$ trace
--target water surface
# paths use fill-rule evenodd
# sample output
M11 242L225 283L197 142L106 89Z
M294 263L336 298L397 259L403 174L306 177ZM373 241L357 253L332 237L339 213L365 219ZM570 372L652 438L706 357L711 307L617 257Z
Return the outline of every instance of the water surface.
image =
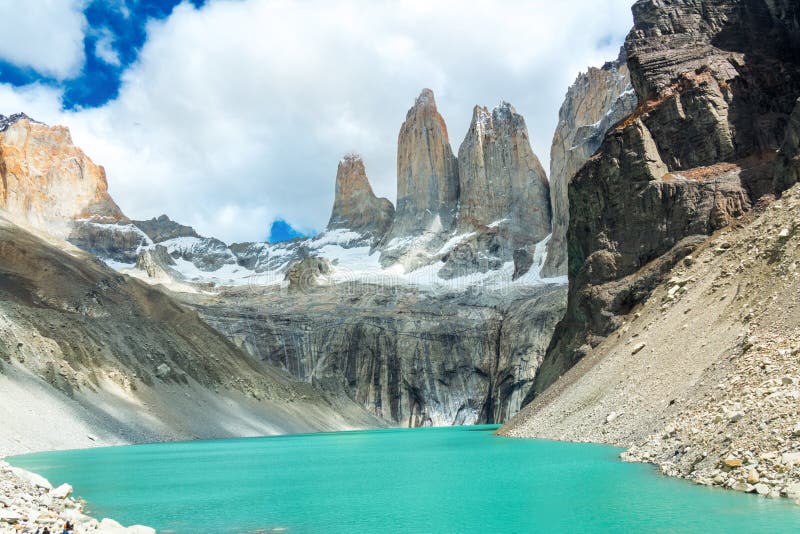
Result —
M493 437L494 426L426 429L368 431L144 445L36 454L11 458L11 464L41 473L55 484L69 482L88 503L89 512L98 517L111 517L125 524L138 523L177 533L223 533L268 532L274 528L296 533L635 532L670 533L798 532L800 528L800 505L699 486L661 476L650 466L620 462L618 449L596 445Z

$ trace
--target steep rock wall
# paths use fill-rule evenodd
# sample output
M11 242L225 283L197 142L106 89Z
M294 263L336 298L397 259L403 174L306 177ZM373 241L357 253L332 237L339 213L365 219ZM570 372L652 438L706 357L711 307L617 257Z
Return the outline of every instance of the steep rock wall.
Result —
M607 134L598 152L575 176L569 188L570 215L568 249L570 287L566 317L559 325L529 399L542 391L620 324L618 314L625 313L649 294L658 276L632 276L649 263L662 262L664 270L692 249L683 238L707 234L732 222L765 195L779 194L787 184L775 180L775 154L787 138L787 128L800 88L799 10L795 2L681 0L674 2L641 0L633 6L634 26L625 43L631 77L640 105L632 115Z
M568 186L572 178L600 146L606 133L610 128L633 112L637 104L637 97L631 85L624 50L616 61L607 63L601 68L590 67L585 73L581 73L569 89L559 112L559 122L553 138L550 159L550 188L553 218L553 235L548 243L547 258L542 270L545 277L567 275L567 248L566 237L569 220Z
M294 376L332 394L343 393L375 415L404 426L421 426L502 422L518 411L525 394L530 388L553 329L563 310L565 286L543 286L500 295L424 295L407 288L403 290L357 284L353 286L313 287L290 293L276 289L229 290L214 298L201 295L185 295L209 323L256 358L281 367Z

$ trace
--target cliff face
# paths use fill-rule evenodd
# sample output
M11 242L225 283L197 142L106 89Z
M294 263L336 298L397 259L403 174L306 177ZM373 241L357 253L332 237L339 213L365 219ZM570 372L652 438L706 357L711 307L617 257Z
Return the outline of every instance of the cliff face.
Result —
M532 382L555 324L563 313L564 286L544 286L434 296L409 287L395 288L359 283L315 287L312 283L289 292L274 288L226 289L214 298L202 293L182 295L209 323L258 360L271 363L331 395L345 395L379 418L404 426L452 425L501 422L517 412Z
M787 184L787 176L775 177L778 160L792 153L790 117L800 90L798 8L793 2L727 1L681 1L675 2L638 1L633 8L635 24L625 43L631 78L640 103L633 114L607 134L598 152L575 176L569 188L570 217L568 243L570 288L567 314L559 326L537 379L534 394L542 391L620 324L620 317L647 296L659 279L658 273L635 275L643 266L658 259L663 272L693 248L687 237L710 234L745 213L765 194L779 194ZM785 144L781 158L775 159L776 151Z
M485 107L475 106L471 124L466 136L460 147L458 156L459 198L458 225L465 230L479 229L507 218L514 248L542 241L550 232L549 188L545 171L531 148L525 121L509 103L503 103L490 113Z
M11 219L62 235L68 231L65 222L80 219L89 219L108 222L124 220L124 215L108 194L106 177L103 168L95 164L78 148L73 145L68 128L58 126L49 126L35 122L23 114L0 118L0 206Z
M374 242L378 242L382 240L392 223L394 215L394 207L388 199L376 197L368 180L364 164L361 158L356 155L348 155L339 163L336 177L335 198L331 216L327 228L331 230L342 229L351 230L369 238Z
M429 89L424 89L408 112L398 137L397 164L397 203L394 221L385 241L390 245L394 239L400 241L427 233L438 234L450 230L455 222L458 198L458 167L456 157L453 155L445 122L437 109L433 92ZM403 245L383 251L382 263L389 264L394 262L405 253Z
M722 228L671 269L649 297L625 316L625 325L597 346L502 429L501 434L559 440L597 441L630 448L622 458L658 464L664 474L687 478L699 484L718 486L766 496L800 499L800 465L796 463L800 440L797 424L797 399L800 394L800 281L797 267L800 263L800 184L796 184L776 201L743 217L737 224Z
M562 276L567 274L567 248L566 237L569 221L568 187L572 178L600 146L606 133L610 128L633 112L637 105L637 97L631 85L624 51L618 60L608 63L601 68L590 67L586 73L581 73L568 91L564 102L559 111L559 122L553 138L550 160L550 189L553 217L553 235L548 244L548 254L543 270L543 276Z

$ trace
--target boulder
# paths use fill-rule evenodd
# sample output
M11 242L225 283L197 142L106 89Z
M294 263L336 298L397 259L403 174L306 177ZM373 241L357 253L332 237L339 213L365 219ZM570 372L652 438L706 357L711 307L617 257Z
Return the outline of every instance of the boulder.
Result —
M14 475L26 482L36 487L49 490L53 488L50 482L43 477L35 473L30 472L20 468L11 467L11 470Z
M18 512L6 509L0 509L0 523L15 524L22 521L22 516Z
M65 483L49 491L49 495L54 498L59 499L64 499L72 494L73 490L72 486Z

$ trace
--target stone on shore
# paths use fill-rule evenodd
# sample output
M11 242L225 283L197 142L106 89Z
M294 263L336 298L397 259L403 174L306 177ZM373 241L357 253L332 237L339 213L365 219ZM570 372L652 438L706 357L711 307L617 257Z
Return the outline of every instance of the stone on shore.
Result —
M70 495L74 491L71 485L65 483L49 491L49 495L54 498L63 499Z
M18 468L11 467L11 472L19 478L38 488L49 490L52 490L52 485L48 480L37 474Z

